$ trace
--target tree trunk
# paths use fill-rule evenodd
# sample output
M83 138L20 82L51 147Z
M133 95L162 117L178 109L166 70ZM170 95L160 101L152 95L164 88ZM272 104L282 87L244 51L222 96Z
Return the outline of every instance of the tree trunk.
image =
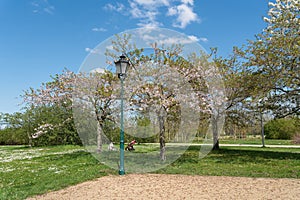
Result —
M212 115L212 123L213 139L213 146L212 150L220 150L219 143L219 134L218 119L218 115Z
M220 150L219 143L219 139L217 138L215 139L214 137L214 142L212 150L214 151L217 150L215 151Z
M27 123L27 128L28 144L31 149L33 143L32 138L33 140L31 133L32 132L31 128L32 130L31 126L30 115L28 112L25 116L25 123ZM33 106L31 106L31 109L33 109Z
M32 136L31 136L29 131L27 131L27 135L29 140L29 144L28 142L29 147L32 147Z
M263 118L263 114L261 110L260 115L261 130L262 143L262 147L265 147L264 135L264 131Z
M165 125L164 118L162 113L160 113L158 118L159 122L159 127L160 129L159 134L160 150L160 157L161 161L165 161L166 159L165 150L166 152L165 143Z
M100 121L97 127L97 153L101 153L102 151L102 134L103 130L102 128L102 124L100 124Z
M97 101L95 101L94 104L95 113L97 121L97 153L101 153L102 151L102 141L103 125L103 121L101 117L101 115L97 108Z

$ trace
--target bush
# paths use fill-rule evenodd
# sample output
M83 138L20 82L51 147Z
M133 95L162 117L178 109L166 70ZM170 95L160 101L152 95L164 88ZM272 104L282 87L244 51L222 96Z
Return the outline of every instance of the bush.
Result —
M5 128L7 129L0 130L0 145L19 145L28 144L28 137L26 133L23 129L19 128Z
M265 137L268 139L292 139L296 134L300 132L299 127L298 125L297 127L297 120L293 119L285 118L281 118L283 119L278 119L272 120L265 124L264 128L265 130Z

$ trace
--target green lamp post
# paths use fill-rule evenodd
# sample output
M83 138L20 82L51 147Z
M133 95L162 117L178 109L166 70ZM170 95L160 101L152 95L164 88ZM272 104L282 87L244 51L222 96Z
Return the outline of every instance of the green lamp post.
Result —
M126 72L129 66L130 65L128 60L127 60L125 55L122 54L119 60L115 62L116 70L117 75L121 82L121 96L120 94L121 102L121 109L120 130L120 160L119 175L123 175L125 174L124 163L124 128L123 109L123 105L124 87L124 81L126 76Z

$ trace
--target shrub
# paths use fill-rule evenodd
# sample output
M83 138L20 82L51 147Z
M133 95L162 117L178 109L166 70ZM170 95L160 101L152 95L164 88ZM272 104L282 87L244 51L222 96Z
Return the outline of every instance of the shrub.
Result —
M19 128L6 128L2 130L0 130L0 145L17 145L28 144L28 137L26 133L23 129Z
M272 120L265 124L264 128L265 130L265 137L268 139L292 139L294 135L295 135L300 132L299 127L298 125L297 127L297 120L288 118L281 118L283 119L278 119Z

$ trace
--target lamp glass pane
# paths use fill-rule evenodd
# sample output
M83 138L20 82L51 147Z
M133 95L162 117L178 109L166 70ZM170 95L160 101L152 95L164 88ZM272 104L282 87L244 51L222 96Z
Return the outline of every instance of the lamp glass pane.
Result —
M118 61L115 63L116 69L116 73L119 74L121 73L121 63L122 62Z
M122 74L126 74L126 72L128 64L127 62L121 62L121 72Z

